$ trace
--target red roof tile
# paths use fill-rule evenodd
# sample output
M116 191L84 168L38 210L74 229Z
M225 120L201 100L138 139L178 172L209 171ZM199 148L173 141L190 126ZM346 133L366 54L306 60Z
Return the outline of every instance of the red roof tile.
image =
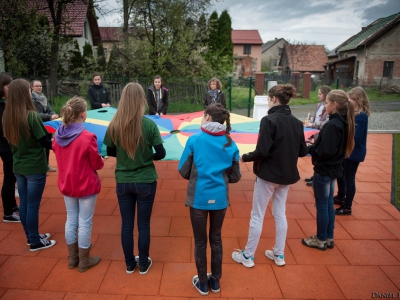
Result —
M99 27L101 38L102 41L105 42L117 42L123 40L123 31L122 27Z
M258 30L232 30L231 35L233 45L234 44L250 44L255 45L253 44L258 44L262 45L264 43L263 42L259 33Z

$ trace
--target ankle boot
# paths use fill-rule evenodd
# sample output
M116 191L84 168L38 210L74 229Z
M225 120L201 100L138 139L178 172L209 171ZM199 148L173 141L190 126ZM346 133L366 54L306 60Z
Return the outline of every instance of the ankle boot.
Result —
M79 254L78 243L76 242L72 244L67 244L68 252L69 253L68 258L69 259L68 266L69 269L73 269L77 267L79 263Z
M78 271L80 272L84 272L88 270L90 268L96 265L100 262L101 258L97 256L93 257L90 257L90 253L91 247L90 247L86 249L82 248L79 248L79 262Z

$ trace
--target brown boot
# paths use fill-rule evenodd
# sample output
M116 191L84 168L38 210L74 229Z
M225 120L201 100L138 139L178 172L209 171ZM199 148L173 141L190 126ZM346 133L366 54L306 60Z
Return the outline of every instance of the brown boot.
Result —
M90 247L86 249L82 248L79 248L79 262L78 271L80 272L84 272L88 270L90 268L96 265L100 262L101 258L97 256L93 257L90 257L90 253L91 247Z
M78 244L77 242L73 244L67 244L68 252L69 253L68 258L69 259L68 266L69 269L73 269L77 267L79 263L79 253Z

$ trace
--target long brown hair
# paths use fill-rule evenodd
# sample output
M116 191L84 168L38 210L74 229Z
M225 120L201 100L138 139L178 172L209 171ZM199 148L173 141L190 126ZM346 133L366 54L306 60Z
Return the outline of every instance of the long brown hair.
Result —
M232 143L232 139L230 135L231 126L230 121L230 112L221 105L223 104L218 103L214 103L209 105L205 108L204 115L205 116L208 114L211 118L213 122L217 122L223 125L226 121L226 132L225 134L228 141L224 146L223 148L229 147Z
M4 87L10 84L12 80L12 78L9 74L5 73L0 73L0 99L3 98L5 98L5 94Z
M358 102L357 103L360 111L365 112L368 116L369 118L370 114L370 110L369 99L365 91L362 87L356 87L352 89L348 92L348 94L349 98L353 99Z
M60 113L62 120L64 126L67 127L73 123L79 116L79 114L86 111L87 109L87 104L86 100L81 97L75 96L74 97L68 100L65 105L61 108Z
M329 86L325 85L323 85L319 88L320 92L324 95L324 100L325 100L328 93L332 90Z
M29 82L23 79L17 79L10 82L7 100L7 104L4 111L3 118L3 130L4 136L12 145L17 146L20 140L22 135L26 137L30 137L30 127L28 123L28 115L32 113L36 113L31 97L30 90L30 86Z
M107 133L112 142L116 145L120 144L120 145L127 153L130 158L134 159L137 150L140 144L144 145L144 139L142 129L142 119L147 105L146 96L141 85L137 83L128 83L122 91L117 111L114 117L108 126Z
M347 138L345 150L347 158L350 155L354 147L355 143L354 139L355 127L355 115L354 106L352 102L348 98L347 94L342 90L333 90L327 94L326 100L332 103L337 102L337 112L344 117L345 117L348 125L347 130Z
M210 86L211 82L215 82L216 84L216 89L221 90L222 90L222 84L220 80L218 78L215 77L211 78L208 82L207 86L210 90Z

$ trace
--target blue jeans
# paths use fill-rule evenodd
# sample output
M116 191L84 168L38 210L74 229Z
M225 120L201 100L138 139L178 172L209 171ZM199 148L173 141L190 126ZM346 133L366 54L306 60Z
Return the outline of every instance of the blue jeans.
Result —
M38 229L39 217L39 209L42 196L46 182L46 173L42 174L26 175L15 174L17 180L19 196L20 196L20 205L19 212L21 221L27 238L32 245L40 243L40 238Z
M156 180L152 183L117 183L116 191L122 219L121 236L121 240L127 268L135 265L133 233L136 204L137 206L138 245L139 257L139 265L142 267L146 267L148 261L150 242L150 221L156 190L157 184Z
M67 244L73 244L77 241L79 248L85 249L90 248L91 243L92 221L93 216L97 198L97 194L88 197L80 198L69 197L64 195L64 199L66 207L67 213L67 220L65 226L65 236Z
M334 204L333 197L336 180L328 176L324 176L316 173L314 173L313 186L316 208L317 237L321 241L325 241L329 238L333 239L335 217Z
M199 279L201 283L207 283L207 257L206 253L207 245L207 223L208 215L210 216L209 235L209 239L211 250L211 271L214 278L220 279L222 275L222 265L223 253L221 233L222 226L227 209L215 210L200 210L190 207L190 215L192 227L194 235L195 244L194 255Z
M338 191L338 196L340 199L344 199L344 204L346 208L351 209L354 198L356 191L356 173L360 162L351 161L347 159L343 159L343 165L344 173L343 177L337 179Z

